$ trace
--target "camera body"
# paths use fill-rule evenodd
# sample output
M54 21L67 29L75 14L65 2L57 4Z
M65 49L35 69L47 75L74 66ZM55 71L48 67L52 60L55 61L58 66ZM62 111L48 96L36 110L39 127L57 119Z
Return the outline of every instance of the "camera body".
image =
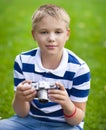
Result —
M40 103L47 103L49 100L48 96L48 92L46 92L50 89L56 89L56 87L55 82L48 82L44 81L41 81L37 82L32 82L32 87L34 87L38 92L37 97Z

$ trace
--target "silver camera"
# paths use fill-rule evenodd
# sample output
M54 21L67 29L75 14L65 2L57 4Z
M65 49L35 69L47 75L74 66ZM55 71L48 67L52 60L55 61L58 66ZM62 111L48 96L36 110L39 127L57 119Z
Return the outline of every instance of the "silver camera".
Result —
M55 89L56 87L55 82L48 82L44 81L40 81L38 82L32 82L32 87L34 87L38 92L37 97L40 103L47 103L49 100L47 91L49 90L47 89Z

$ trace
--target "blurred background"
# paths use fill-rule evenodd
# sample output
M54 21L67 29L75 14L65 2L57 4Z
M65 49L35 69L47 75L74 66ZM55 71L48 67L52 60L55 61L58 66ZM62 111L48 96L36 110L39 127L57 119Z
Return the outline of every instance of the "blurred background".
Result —
M13 91L13 70L14 60L17 54L21 53L22 51L26 51L33 48L37 47L37 45L33 39L31 35L31 18L33 13L40 5L45 4L55 4L60 6L64 8L69 14L71 18L71 22L70 26L71 30L71 35L69 41L67 42L66 47L73 51L83 59L89 65L91 72L91 88L87 108L85 120L85 130L106 130L106 64L106 8L106 0L68 0L0 0L0 118L6 118L12 116L14 113L11 105L13 97L14 92Z

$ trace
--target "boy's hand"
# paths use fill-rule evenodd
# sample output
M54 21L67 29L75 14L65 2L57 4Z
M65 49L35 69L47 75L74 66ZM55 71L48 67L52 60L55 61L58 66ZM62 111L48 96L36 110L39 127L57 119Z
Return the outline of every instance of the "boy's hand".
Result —
M62 84L58 83L56 83L56 86L60 89L56 89L48 90L48 95L51 101L58 103L62 106L63 109L68 109L69 107L72 103L65 88Z
M27 81L29 80L25 81L24 81L20 83L17 87L16 94L17 98L22 101L25 101L29 102L29 101L33 100L36 95L37 91L36 93L35 87L34 89L31 85L31 81Z

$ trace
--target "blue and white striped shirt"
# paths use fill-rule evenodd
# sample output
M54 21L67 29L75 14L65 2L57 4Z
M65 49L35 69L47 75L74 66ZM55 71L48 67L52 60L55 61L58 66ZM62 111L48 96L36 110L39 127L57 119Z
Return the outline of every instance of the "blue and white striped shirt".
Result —
M86 63L71 51L67 49L64 48L63 51L63 56L61 61L58 67L54 70L47 69L42 66L40 55L40 48L38 48L25 52L22 53L16 57L14 67L14 81L15 91L17 86L17 85L24 80L32 80L33 82L37 82L42 80L45 81L53 81L62 83L66 89L68 93L71 100L77 102L85 102L87 101L90 87L90 73L89 68ZM45 104L40 104L37 99L33 99L35 100L31 101L31 106L29 114L36 118L37 118L41 120L59 122L66 122L64 118L63 112L61 106L58 104L53 102L49 102ZM83 122L78 125L82 127L83 123Z

